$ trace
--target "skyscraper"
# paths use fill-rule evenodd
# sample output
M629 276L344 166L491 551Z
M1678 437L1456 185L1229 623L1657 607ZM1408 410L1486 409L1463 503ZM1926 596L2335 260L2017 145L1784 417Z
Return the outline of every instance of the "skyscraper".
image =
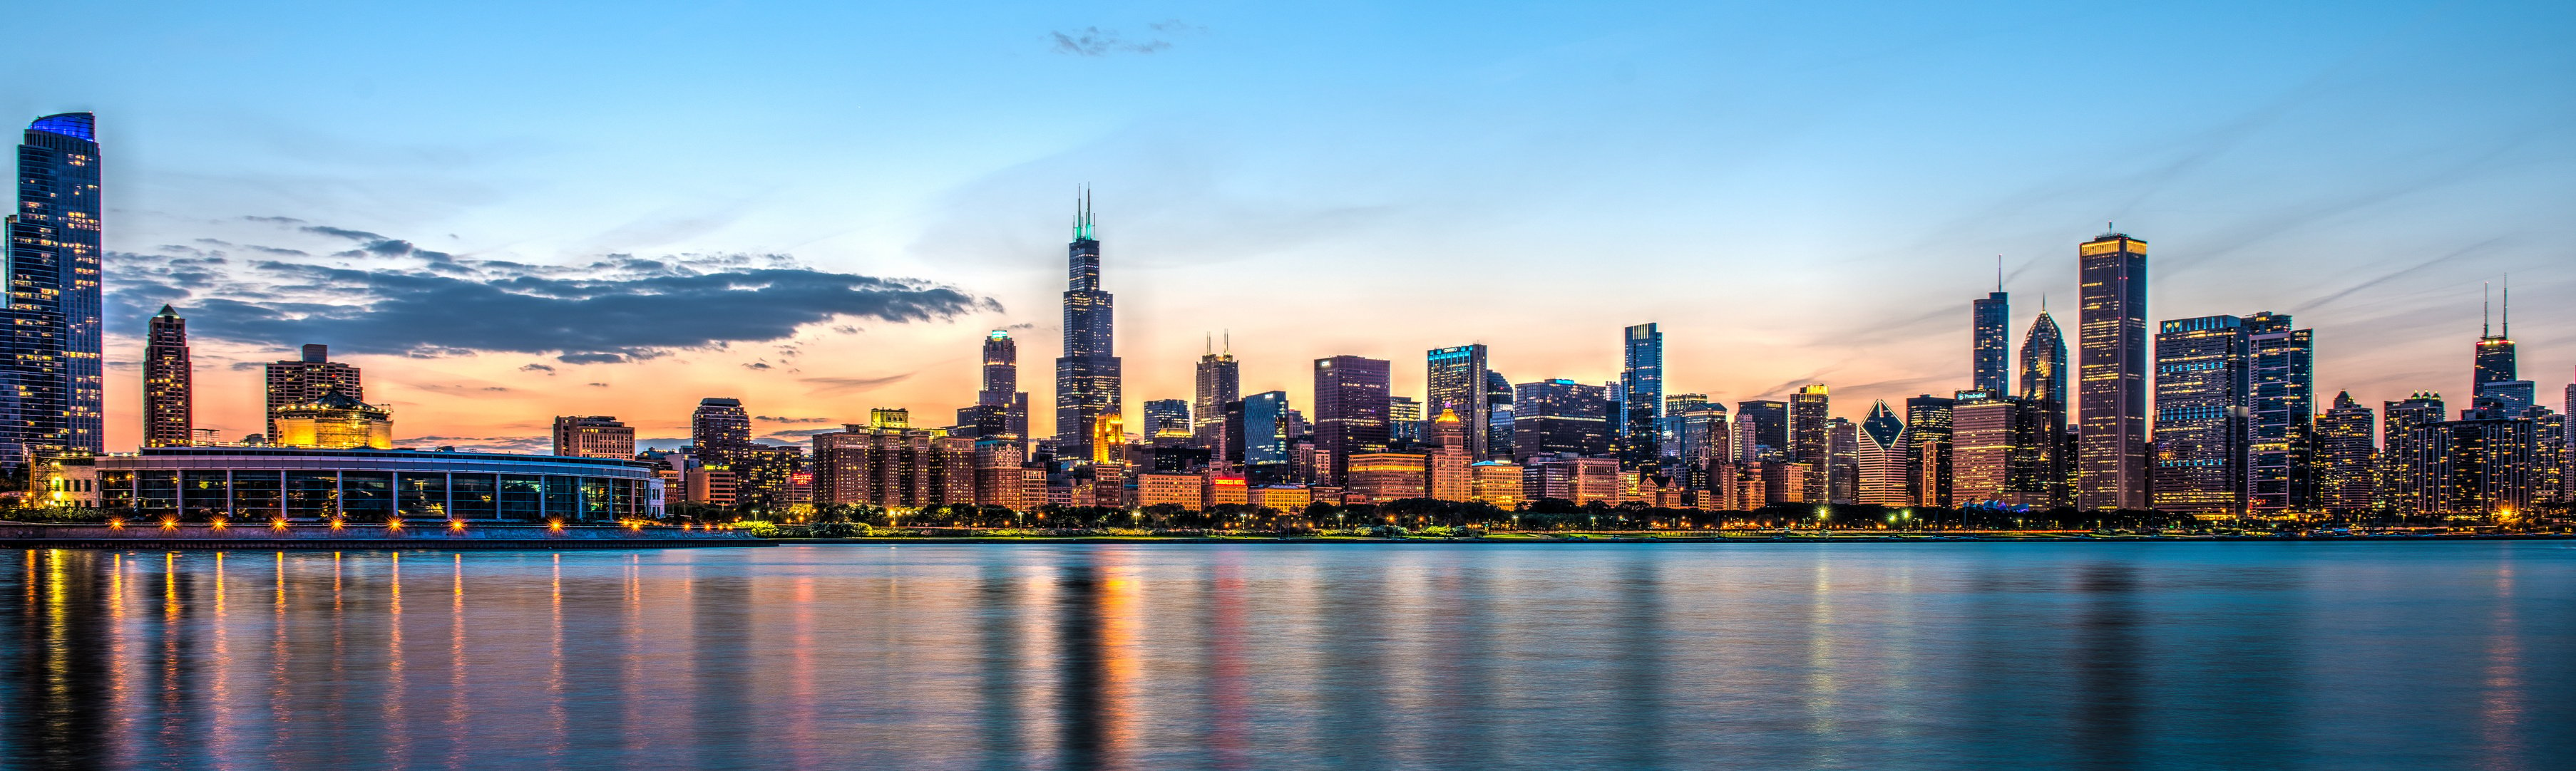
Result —
M1470 344L1428 350L1426 354L1427 380L1425 411L1435 415L1444 410L1454 412L1460 420L1466 453L1471 462L1484 460L1487 456L1494 404L1487 381L1496 377L1488 368L1486 345ZM1509 387L1505 385L1501 405L1509 405Z
M1316 477L1328 484L1341 484L1350 454L1383 450L1389 441L1389 409L1390 363L1386 360L1344 355L1314 360L1314 441L1329 468L1318 466Z
M2505 413L2518 413L2536 403L2536 388L2533 382L2519 379L2515 343L2510 336L2509 287L2505 295L2503 328L2500 332L2482 317L2482 334L2476 346L2473 373L2472 396L2473 406L2493 402Z
M1101 289L1101 255L1089 194L1087 190L1079 202L1069 246L1069 288L1063 295L1063 355L1057 359L1056 434L1061 457L1090 458L1096 455L1091 442L1102 417L1123 412L1121 361L1114 355L1113 296Z
M2397 511L2409 513L2423 510L2421 480L2414 474L2414 464L2426 439L2421 430L2447 419L2444 402L2439 392L2417 391L2404 401L2384 402L2381 416L2383 443L2379 473L2380 495Z
M1144 429L1143 434L1150 443L1173 437L1193 437L1190 402L1179 399L1147 400L1143 406Z
M1388 397L1389 406L1388 417L1389 446L1396 446L1408 443L1419 443L1425 440L1422 402L1409 397L1392 395Z
M1912 505L1947 507L1953 505L1951 494L1953 467L1953 412L1956 400L1927 394L1906 399L1907 460L1910 478L1908 485L1912 496Z
M1514 453L1511 443L1514 439L1513 400L1517 389L1501 374L1487 369L1485 373L1486 397L1486 425L1482 458L1511 457Z
M167 304L150 321L144 360L143 386L144 394L144 447L186 446L193 441L192 370L184 320Z
M1661 429L1662 446L1658 452L1661 457L1686 460L1692 456L1685 449L1688 433L1683 426L1684 415L1702 409L1708 405L1707 394L1686 393L1682 394L1669 394L1664 398ZM1718 413L1723 414L1724 410L1721 406Z
M2069 406L2069 381L2068 352L2060 329L2042 303L2044 307L2027 332L2020 360L2021 396L2036 419L2031 430L2059 434L2065 432ZM2035 473L2044 477L2044 506L2068 505L2073 499L2069 484L2071 453L2064 441L2049 441L2028 448Z
M2084 509L2146 509L2148 485L2146 407L2147 309L2147 243L2113 231L2079 246L2080 311L2077 386L2079 441L2077 506Z
M327 344L306 344L301 347L299 360L273 362L265 366L265 402L268 414L267 435L273 440L278 436L275 412L288 406L311 402L334 390L351 399L364 401L362 371L356 367L328 360Z
M1623 338L1623 366L1620 383L1619 447L1623 466L1632 469L1655 466L1662 454L1663 380L1663 338L1655 322L1626 327Z
M1569 379L1552 379L1517 385L1513 406L1514 454L1525 463L1530 459L1570 453L1583 457L1607 456L1613 448L1606 387L1582 384Z
M1972 301L1972 381L1976 389L2002 394L2010 393L2009 313L2008 293L2002 291L2000 276L1997 289L1986 298Z
M2515 342L2510 339L2509 288L2506 297L2506 319L2503 331L2499 334L2488 320L2482 317L2482 333L2475 347L2473 370L2473 386L2493 382L2512 381L2518 379Z
M1257 479L1265 469L1284 469L1290 462L1291 419L1287 394L1283 391L1271 391L1246 396L1242 401L1244 430L1243 459L1249 473Z
M2332 513L2347 515L2373 510L2376 486L2376 429L2373 410L2354 401L2347 391L2335 396L2331 408L2318 419L2316 425L2319 478L2317 486L2319 506Z
M1739 447L1738 460L1751 461L1787 460L1791 449L1788 437L1788 402L1774 400L1750 400L1739 402L1736 414L1738 429L1746 439Z
M691 417L692 445L702 452L715 448L732 447L745 447L750 445L750 418L737 398L711 397L702 399Z
M103 449L101 302L101 162L92 113L67 113L42 117L31 123L18 150L17 200L9 217L8 248L0 272L9 292L5 359L6 393L0 393L0 465L15 469L32 455L70 449L97 452Z
M2200 515L2241 515L2245 513L2247 399L2246 333L2239 317L2222 315L2163 322L2156 343L2155 462L2153 474L2153 507L2160 511Z
M2247 490L2249 511L2258 516L2275 516L2307 511L2315 507L2312 450L2315 411L2313 377L2313 330L2293 328L2292 317L2267 311L2244 317L2248 367Z
M1193 431L1197 445L1210 451L1212 463L1220 464L1240 462L1239 458L1229 456L1224 434L1224 405L1240 400L1239 362L1230 354L1230 334L1226 348L1220 351L1214 348L1212 340L1209 350L1197 361L1195 372Z
M1858 479L1854 499L1857 503L1902 506L1913 505L1908 476L1906 421L1898 417L1882 399L1875 402L1868 416L1859 424L1856 434Z
M1829 429L1829 394L1825 384L1810 384L1801 387L1791 395L1788 406L1788 437L1791 460L1808 463L1806 500L1827 501L1831 470L1830 458L1832 440Z
M1006 330L991 330L982 346L982 388L978 391L977 406L1000 408L1003 414L1003 430L1023 441L1028 440L1028 394L1018 390L1016 342Z

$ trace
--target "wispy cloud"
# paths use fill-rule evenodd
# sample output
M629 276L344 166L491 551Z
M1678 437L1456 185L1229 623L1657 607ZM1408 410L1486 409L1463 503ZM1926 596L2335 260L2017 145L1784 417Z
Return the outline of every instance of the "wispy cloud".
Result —
M1117 30L1098 27L1087 27L1071 32L1059 31L1051 32L1054 52L1062 54L1095 57L1121 53L1151 54L1170 49L1173 44L1164 38L1206 33L1206 28L1174 19L1149 24L1148 28L1157 34L1142 40L1134 40L1124 37Z

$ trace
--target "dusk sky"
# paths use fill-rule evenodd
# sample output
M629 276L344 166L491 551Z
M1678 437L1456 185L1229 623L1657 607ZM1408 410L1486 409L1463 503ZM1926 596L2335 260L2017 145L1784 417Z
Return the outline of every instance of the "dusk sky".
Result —
M62 31L61 44L0 48L10 78L0 116L96 111L105 160L110 449L135 446L143 319L167 301L189 318L197 356L196 423L234 439L260 430L258 365L314 341L366 370L368 400L390 404L403 443L537 449L554 414L614 414L669 447L699 397L736 396L782 440L898 406L935 425L974 398L977 347L986 329L1014 331L1039 434L1048 433L1068 225L1077 186L1094 187L1132 427L1142 400L1186 397L1205 335L1230 332L1247 393L1282 387L1304 406L1314 357L1348 353L1393 360L1397 394L1422 395L1425 349L1481 341L1511 380L1617 378L1621 326L1658 321L1667 336L1668 392L1702 392L1728 403L1827 382L1838 414L1967 385L1969 307L2006 267L2016 347L2043 299L2072 333L2076 245L2113 224L2151 244L2151 320L2273 310L2317 330L2319 404L2341 389L2371 403L2435 389L2464 404L2483 285L2510 274L2523 373L2553 408L2576 360L2576 264L2566 231L2576 198L2576 5L2479 3L1833 5L1829 4L1214 4L312 4L84 2L15 8L14 26Z

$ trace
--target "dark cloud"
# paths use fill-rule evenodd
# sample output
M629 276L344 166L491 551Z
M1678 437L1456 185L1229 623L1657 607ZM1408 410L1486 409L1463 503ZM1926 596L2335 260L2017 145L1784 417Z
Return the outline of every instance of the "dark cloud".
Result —
M552 375L556 373L555 367L537 362L521 366L520 371L533 372L542 372L548 375Z
M592 382L586 385L593 387L606 388L610 387L608 383Z
M838 421L830 418L816 417L761 416L753 416L754 420L779 423L798 424L834 423Z
M1095 57L1118 53L1153 54L1170 48L1172 43L1159 39L1151 39L1139 42L1126 40L1115 30L1108 30L1096 27L1087 27L1070 34L1060 31L1051 33L1054 42L1053 51L1063 54Z
M771 365L764 362L743 363L741 366L747 369L758 370L767 370L772 369Z
M817 434L832 433L843 431L844 427L832 427L828 428L800 429L773 431L760 438L781 442L794 442L812 437Z
M992 300L924 281L838 273L803 266L787 255L685 255L654 259L617 254L580 265L552 266L457 257L370 232L303 224L301 231L359 242L359 248L331 256L358 258L364 268L275 259L236 262L188 247L166 247L161 254L110 254L120 281L112 285L111 314L138 321L168 302L190 317L192 333L210 339L284 347L324 341L345 352L429 357L494 352L552 355L562 364L624 363L689 350L786 339L806 325L870 320L898 323L940 320L1001 307Z
M303 225L306 221L296 218L276 216L252 216L246 215L239 218L244 221L256 222L292 226Z

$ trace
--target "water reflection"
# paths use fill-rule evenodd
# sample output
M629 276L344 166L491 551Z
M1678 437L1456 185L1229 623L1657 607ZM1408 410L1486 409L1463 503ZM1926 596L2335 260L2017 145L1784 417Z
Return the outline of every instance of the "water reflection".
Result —
M2576 739L2553 729L2576 718L2576 551L2547 543L2483 544L1865 547L831 547L623 553L216 553L8 552L0 575L0 767L1053 768L1993 768L2545 768L2576 754Z

